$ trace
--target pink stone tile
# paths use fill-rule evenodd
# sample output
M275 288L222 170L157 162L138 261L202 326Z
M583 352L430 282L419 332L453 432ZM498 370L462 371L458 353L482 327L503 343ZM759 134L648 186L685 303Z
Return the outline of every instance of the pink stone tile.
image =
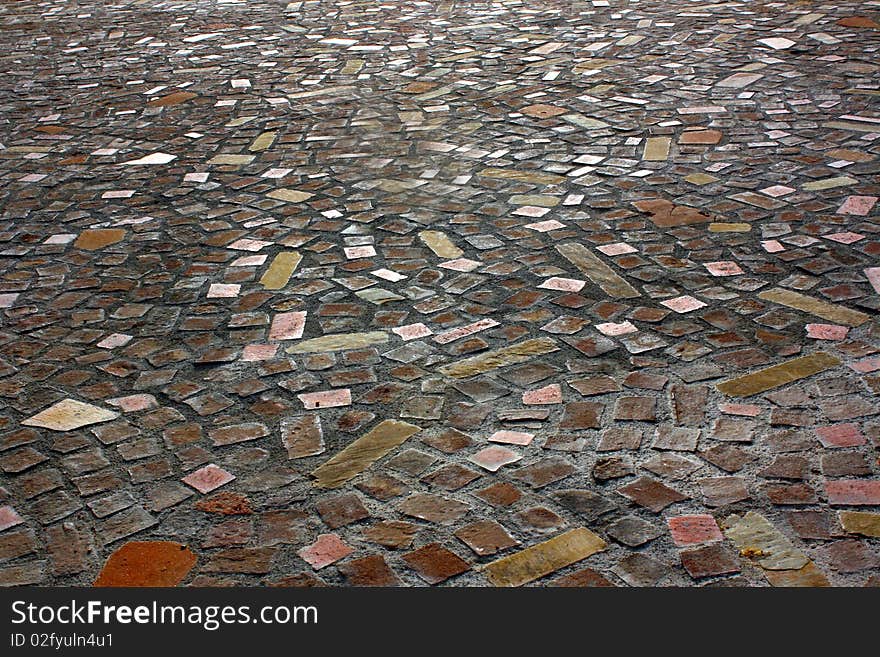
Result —
M264 264L268 257L267 255L253 255L251 256L242 256L230 263L230 266L237 267L260 266Z
M551 384L535 390L525 391L522 395L522 403L528 405L558 404L562 403L562 396L560 384Z
M495 433L487 439L491 442L525 446L531 443L535 436L530 433L506 430L502 430Z
M0 295L0 308L7 308L12 306L18 297L20 293L4 293Z
M316 570L318 570L330 565L354 552L353 548L344 543L338 535L334 534L320 534L314 543L299 550L297 554L308 563Z
M460 258L458 259L452 260L439 263L439 267L456 271L465 272L469 272L481 266L482 262L475 261L465 258Z
M688 515L669 518L667 522L674 542L679 547L702 543L721 541L723 536L715 520L711 515L703 514Z
M489 318L464 326L456 328L435 336L434 341L440 344L446 344L452 342L461 338L499 325L499 322Z
M498 446L491 446L481 450L467 459L477 465L491 472L495 472L503 466L512 463L516 462L522 459L521 455L507 448Z
M759 190L763 194L770 196L774 198L785 196L794 193L796 189L781 185L775 185Z
M880 295L880 267L874 267L872 268L866 268L864 272L869 282L876 292Z
M0 532L24 522L23 518L14 510L12 506L0 506Z
M135 412L158 407L158 404L154 396L150 394L136 394L127 396L105 400L109 405L117 407L126 412Z
M237 240L227 246L228 249L241 250L253 252L257 252L266 247L272 245L272 242L265 241L246 238Z
M524 228L540 232L548 232L566 227L566 225L556 220L548 220L541 222L533 223L525 225Z
M214 490L234 480L236 477L227 471L214 464L209 464L183 478L182 481L202 493L205 494Z
M297 396L303 404L306 410L327 408L345 406L350 406L352 401L350 388L298 394Z
M585 281L574 279L556 277L552 277L545 280L538 288L568 292L579 292L586 285Z
M868 196L849 196L836 212L839 214L846 214L860 216L866 216L878 201L878 197Z
M868 373L880 370L880 357L875 357L871 358L868 358L849 365L850 368L861 373Z
M604 323L596 325L596 329L603 334L607 336L617 336L637 332L638 328L628 321L626 321L619 323Z
M598 246L597 250L608 256L615 256L625 254L633 253L639 250L626 243L621 242Z
M755 417L761 413L761 408L755 405L747 404L723 403L719 405L719 412L729 415L734 415L751 417Z
M821 236L829 240L844 244L851 244L859 241L865 238L865 235L851 232L842 232L831 234Z
M415 323L413 324L392 328L392 331L399 336L405 341L416 339L432 335L433 333L429 328L422 323Z
M683 314L705 307L707 304L689 295L685 295L661 302L662 305L678 313Z
M233 298L238 296L241 286L238 284L211 284L207 294L207 298Z
M97 347L107 349L112 349L121 346L123 346L132 340L134 336L123 334L115 333L108 336L96 344Z
M826 482L825 486L829 504L836 505L880 505L880 480L835 480Z
M703 263L711 275L718 277L722 277L740 275L744 273L737 263L730 261L721 261L717 262Z
M278 349L278 345L274 344L251 344L244 347L241 360L247 362L251 362L267 360L274 357Z
M806 324L807 337L815 339L826 340L832 340L837 341L845 339L849 331L849 327L829 324Z
M841 423L823 427L819 427L815 429L817 436L824 447L830 448L854 447L866 444L866 438L860 431L857 425L852 423Z
M307 315L307 311L293 311L295 312L279 313L274 316L270 329L268 339L271 340L289 340L301 338L303 334Z
M371 257L376 256L376 249L372 246L367 245L363 246L347 247L343 249L346 257L348 260Z
M785 247L777 240L764 240L760 242L763 249L769 253L775 253L785 251Z

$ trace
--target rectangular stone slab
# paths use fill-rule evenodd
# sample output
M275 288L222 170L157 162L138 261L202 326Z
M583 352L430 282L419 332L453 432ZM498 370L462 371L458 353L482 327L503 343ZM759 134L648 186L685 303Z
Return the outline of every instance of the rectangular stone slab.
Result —
M478 172L479 176L498 179L511 180L536 184L558 184L565 181L565 177L554 174L539 172L510 170L498 168L487 168Z
M864 313L838 305L830 303L792 291L779 288L772 288L758 294L758 298L808 313L835 323L853 327L857 327L869 320L869 316Z
M374 331L376 332L356 333L332 334L304 341L294 346L287 348L287 353L297 354L330 352L357 349L378 344L386 343L390 340L388 334L382 331Z
M643 155L643 160L650 161L665 161L668 157L671 144L671 138L667 137L651 137L646 140Z
M546 354L558 350L556 342L549 338L538 338L521 342L510 346L495 350L438 368L439 373L456 378L464 378L480 374L509 365L516 364L529 360L534 356Z
M798 570L810 563L809 559L792 544L789 539L760 514L750 511L743 516L733 515L722 521L722 528L726 537L733 542L743 555L755 560L760 567L766 570Z
M608 295L615 298L634 298L642 295L600 259L582 245L574 242L569 242L555 246L559 253L582 271L586 276L603 290Z
M811 355L790 360L784 363L766 368L750 374L717 384L716 390L733 397L746 397L778 387L813 375L840 365L841 361L834 356L823 352L818 352Z
M350 444L316 469L311 474L315 479L314 485L323 488L332 488L340 486L360 473L413 435L422 429L418 426L395 420L385 420L354 442Z
M260 283L267 289L275 290L282 289L288 282L292 274L303 258L297 251L283 251L275 257L269 267L260 279Z
M588 557L597 552L605 550L606 542L587 528L576 528L536 545L488 564L483 570L489 580L494 586L515 587L528 583Z

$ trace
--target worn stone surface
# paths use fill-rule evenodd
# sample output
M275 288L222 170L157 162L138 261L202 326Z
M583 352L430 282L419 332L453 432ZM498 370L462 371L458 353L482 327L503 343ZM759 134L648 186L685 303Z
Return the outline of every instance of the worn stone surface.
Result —
M577 528L554 537L546 541L495 561L482 570L493 586L519 586L552 573L559 569L582 560L597 552L605 549L606 543L596 534L585 528Z
M197 560L196 555L184 545L172 542L148 542L134 541L126 544L114 551L102 569L94 583L95 587L168 587L178 585L193 568Z
M880 582L874 516L880 506L880 250L876 11L853 2L702 3L671 1L368 3L225 1L109 3L5 3L0 14L0 57L6 65L0 152L0 584L91 585L115 551L129 542L177 541L199 555L182 584L255 586L487 586L482 566L587 526L609 548L528 582L535 586L858 586ZM774 531L746 521L743 546L719 528L727 517L765 517ZM794 559L786 570L768 570L764 543Z

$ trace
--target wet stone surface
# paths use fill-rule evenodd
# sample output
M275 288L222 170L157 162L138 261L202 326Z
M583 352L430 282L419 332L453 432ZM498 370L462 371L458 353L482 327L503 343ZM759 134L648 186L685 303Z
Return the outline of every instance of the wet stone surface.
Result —
M876 2L693 3L682 0L494 2L105 2L53 0L3 5L0 147L0 585L545 586L860 586L880 581L880 108Z

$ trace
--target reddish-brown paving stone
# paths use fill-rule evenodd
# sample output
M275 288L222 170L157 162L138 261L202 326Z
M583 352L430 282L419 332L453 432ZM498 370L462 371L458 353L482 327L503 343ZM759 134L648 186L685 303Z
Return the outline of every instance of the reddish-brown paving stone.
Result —
M470 569L469 564L453 552L443 547L438 543L431 543L403 556L403 560L425 581L429 584L438 584L450 578L465 572Z
M193 568L197 560L196 555L184 545L171 542L136 542L127 543L119 548L110 556L93 585L99 587L165 587L178 585Z

